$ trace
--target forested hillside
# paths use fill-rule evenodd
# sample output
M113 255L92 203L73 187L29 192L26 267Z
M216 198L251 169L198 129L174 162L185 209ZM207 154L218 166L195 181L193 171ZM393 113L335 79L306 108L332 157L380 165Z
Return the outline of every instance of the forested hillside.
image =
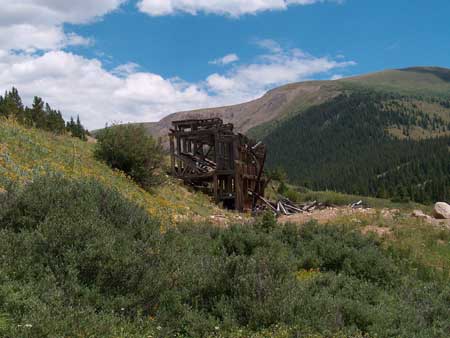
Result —
M13 118L21 124L27 127L33 127L51 132L58 135L68 132L73 136L85 141L87 138L88 132L81 123L78 115L75 123L73 117L66 123L63 117L61 111L52 109L49 103L45 103L42 98L35 96L31 107L24 106L18 90L14 87L9 91L7 90L3 96L0 95L0 118Z
M313 107L289 120L281 124L264 139L269 148L268 162L271 167L282 166L287 172L289 177L294 183L318 190L329 189L350 193L400 199L410 199L420 202L428 202L438 200L445 200L449 197L450 177L449 135L450 127L450 98L444 97L391 94L370 90L359 90L349 94L343 94L323 104Z

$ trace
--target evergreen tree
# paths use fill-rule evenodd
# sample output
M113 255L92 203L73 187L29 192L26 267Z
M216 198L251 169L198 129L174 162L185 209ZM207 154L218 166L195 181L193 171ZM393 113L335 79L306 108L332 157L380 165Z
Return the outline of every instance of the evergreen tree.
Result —
M4 97L0 101L0 116L11 117L15 118L21 122L23 122L24 118L24 107L20 96L17 89L14 86L10 92L6 91Z
M72 117L71 121L66 124L60 111L52 109L49 104L44 102L41 97L35 96L33 101L32 108L24 107L22 100L17 89L14 87L9 91L5 91L4 97L0 95L0 117L14 118L21 123L29 127L34 127L52 132L56 134L62 134L67 130L74 136L83 140L87 139L86 135L88 134L87 130L83 127L78 116L76 124Z
M51 131L57 134L60 134L64 132L65 127L65 123L60 112L52 109L48 103L46 103L45 108L46 120L46 124L45 128L46 130Z
M32 121L34 125L36 128L45 129L46 125L46 113L44 109L44 102L41 97L35 96L33 102L31 110L31 115Z
M76 123L73 118L73 117L70 118L70 122L68 122L66 127L67 131L71 133L71 135L85 141L87 140L87 131L81 124L79 116L77 116L77 118Z

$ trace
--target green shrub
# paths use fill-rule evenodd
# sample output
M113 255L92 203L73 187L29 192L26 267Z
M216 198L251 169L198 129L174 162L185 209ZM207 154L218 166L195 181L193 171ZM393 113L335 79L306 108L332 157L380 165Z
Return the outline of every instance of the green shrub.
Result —
M113 168L123 171L146 189L158 181L156 173L161 168L163 157L161 144L157 142L148 134L143 126L128 124L126 125L114 125L101 130L96 137L98 142L95 152L96 158L104 161Z
M208 225L194 224L172 227L162 235L159 230L159 223L126 199L116 190L106 188L94 180L70 181L60 177L42 177L19 190L12 188L0 197L0 314L4 313L8 321L0 321L0 337L233 337L446 337L450 331L450 289L447 279L433 279L433 270L426 270L413 259L413 253L397 252L393 246L386 251L378 240L365 237L348 226L325 226L309 223L300 227L292 224L278 225L268 213L253 225L235 225L228 228L216 228Z
M134 305L138 299L129 291L138 289L152 256L148 249L159 237L159 224L149 218L145 211L123 198L119 192L106 188L94 181L75 182L59 177L44 177L26 186L22 191L10 192L0 205L0 280L0 311L6 312L14 321L10 333L11 337L75 336L83 332L88 336L92 332L108 334L122 325L130 325L130 333L140 327L139 321L129 321L137 314ZM122 318L125 311L129 318Z

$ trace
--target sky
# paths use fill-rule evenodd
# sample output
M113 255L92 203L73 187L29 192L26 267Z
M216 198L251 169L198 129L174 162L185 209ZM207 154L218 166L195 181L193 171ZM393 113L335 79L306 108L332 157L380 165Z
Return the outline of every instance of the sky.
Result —
M260 97L268 90L287 83L310 80L330 80L388 69L416 66L433 66L450 67L450 0L172 0L0 0L0 92L16 86L25 104L30 105L34 95L40 96L54 108L61 110L65 118L78 115L89 129L101 128L107 123L141 122L156 121L173 112L241 103Z

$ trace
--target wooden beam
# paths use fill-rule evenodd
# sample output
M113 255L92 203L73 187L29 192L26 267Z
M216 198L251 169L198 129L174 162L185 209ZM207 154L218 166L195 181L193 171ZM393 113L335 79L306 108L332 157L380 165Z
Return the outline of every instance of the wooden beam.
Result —
M172 174L175 174L175 158L174 139L173 135L170 135L170 152L171 166L171 170Z

